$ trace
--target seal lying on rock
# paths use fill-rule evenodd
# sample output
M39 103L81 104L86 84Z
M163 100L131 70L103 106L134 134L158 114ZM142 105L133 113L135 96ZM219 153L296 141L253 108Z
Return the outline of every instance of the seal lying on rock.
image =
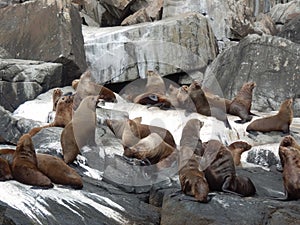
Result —
M292 98L286 100L282 103L278 112L276 115L266 117L258 119L252 122L247 126L246 131L250 132L257 131L263 132L280 131L284 133L289 133L290 131L290 124L292 123L293 115L293 111L292 106L293 108L293 102Z
M254 185L250 179L246 177L237 176L233 159L231 152L226 148L223 144L216 140L210 140L210 141L203 143L203 156L204 160L212 161L204 171L209 187L211 191L221 191L231 193L245 197L246 196L250 196L255 194L256 190Z

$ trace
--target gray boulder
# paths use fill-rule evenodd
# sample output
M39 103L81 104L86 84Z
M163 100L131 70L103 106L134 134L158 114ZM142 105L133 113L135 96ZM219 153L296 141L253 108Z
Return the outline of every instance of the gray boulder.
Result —
M72 5L70 0L65 1L61 0L54 0L48 1L44 0L42 1L30 1L20 4L10 5L4 8L0 9L0 31L1 35L0 40L1 46L11 54L13 58L46 61L61 63L64 65L63 70L63 74L60 85L70 85L72 80L79 77L80 75L87 67L85 57L81 27L81 19L75 6Z
M204 86L214 89L221 89L223 93L219 93L227 98L232 99L245 82L252 81L256 82L257 86L255 86L252 104L252 108L261 111L267 111L278 110L281 102L288 98L293 97L295 101L294 106L294 116L299 116L299 100L300 68L294 65L300 64L300 45L292 42L286 39L267 35L260 36L256 35L250 35L245 38L237 45L221 53L205 72Z
M290 40L296 43L300 44L300 32L299 34L300 26L300 13L292 19L287 23L285 24L281 27L281 31L277 34L279 37L282 37Z
M62 74L62 65L59 63L49 63L38 61L25 60L15 59L0 59L0 90L1 88L0 97L0 103L3 107L12 112L21 104L27 101L36 98L40 94L50 89L51 88L59 86L61 84Z

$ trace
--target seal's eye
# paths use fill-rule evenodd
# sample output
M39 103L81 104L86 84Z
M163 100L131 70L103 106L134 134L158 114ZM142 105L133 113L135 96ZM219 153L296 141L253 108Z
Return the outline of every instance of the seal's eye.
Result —
M149 99L157 102L158 101L158 97L155 95L149 95L149 97L148 95Z

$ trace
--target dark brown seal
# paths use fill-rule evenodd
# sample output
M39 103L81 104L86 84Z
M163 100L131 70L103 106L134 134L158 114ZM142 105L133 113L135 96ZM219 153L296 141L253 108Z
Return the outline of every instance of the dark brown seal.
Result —
M5 159L1 158L0 159L0 181L4 181L13 179L12 173L10 167L8 163Z
M80 189L83 187L83 183L81 178L74 169L70 167L61 159L57 157L51 155L45 154L36 154L37 160L37 166L39 170L49 178L53 183L58 184L71 186L71 187L76 189Z
M278 199L281 200L295 200L300 199L300 154L299 150L293 147L287 147L280 146L279 151L281 155L281 160L283 167L283 181L285 192L285 197L282 199Z
M59 99L56 106L56 112L55 117L53 122L45 126L32 128L29 132L30 135L33 136L41 130L41 129L49 127L65 127L71 120L73 115L73 111L72 106L73 108L73 102L74 96L72 95L67 95L59 98Z
M179 159L178 165L179 167L179 178L182 190L186 195L193 196L197 201L202 202L208 202L209 187L203 172L200 168L200 163L199 165L200 158L199 154L202 149L202 143L200 137L200 130L204 123L197 119L190 119L186 124L183 129L180 142Z
M37 160L35 150L31 138L30 134L24 134L19 140L17 144L16 150L14 153L12 165L12 172L14 179L22 183L29 185L37 186L45 188L52 188L53 185L50 179L37 169Z
M241 157L242 153L251 149L252 147L251 145L246 142L242 141L238 141L231 143L228 147L228 148L232 154L235 166L241 166Z
M280 143L279 148L280 146L285 147L292 147L299 150L297 151L300 151L300 146L296 141L291 135L287 135L289 136L285 136ZM278 152L282 167L284 166L284 162L283 157L281 151Z
M88 96L82 100L78 108L74 113L74 115L72 119L63 130L61 136L61 142L63 153L63 158L66 163L70 163L74 161L79 153L81 148L85 145L90 145L95 146L95 140L96 118L96 107L99 100L99 96Z
M266 117L258 119L252 122L248 125L246 129L248 132L253 131L267 132L276 131L280 131L284 133L289 133L290 131L290 124L292 123L293 115L293 111L292 106L293 108L293 102L292 98L286 100L282 103L278 112L276 115Z
M255 194L256 190L254 185L250 179L246 177L237 176L236 173L233 158L231 153L223 144L216 140L210 140L210 141L203 143L204 152L203 153L203 157L204 161L212 161L204 171L209 187L211 191L221 191L231 193L242 196L250 196Z
M244 84L243 84L242 88L239 91L236 96L232 101L227 111L229 114L238 116L242 119L234 122L243 123L247 122L251 120L253 114L250 112L252 103L252 98L253 90L257 83L253 82L249 82Z
M131 147L124 147L124 154L126 157L135 158L142 160L146 160L150 162L150 164L155 164L166 158L170 155L172 154L175 149L175 148L166 143L157 133L151 133L146 137L139 140L136 144Z
M229 122L227 117L225 108L218 108L210 105L201 86L201 83L197 81L193 81L188 88L188 93L194 104L197 112L203 115L208 116L212 116L218 119L219 120L224 122L225 126L231 129Z
M99 84L95 83L92 79L92 75L90 70L88 70L82 74L79 82L76 89L76 93L74 99L73 109L76 110L83 99L88 96L93 96L98 95L99 99L103 99L106 102L115 102L117 101L114 92L107 88Z

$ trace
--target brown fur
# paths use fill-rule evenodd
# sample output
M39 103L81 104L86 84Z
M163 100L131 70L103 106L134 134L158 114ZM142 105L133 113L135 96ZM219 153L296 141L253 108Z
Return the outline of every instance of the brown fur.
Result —
M17 144L16 150L13 157L12 172L14 179L22 183L30 185L37 186L45 188L52 188L53 185L50 179L37 169L37 160L35 150L31 138L30 134L24 134L19 140Z
M251 149L252 147L251 145L246 142L242 141L236 141L229 145L228 148L230 151L232 155L234 162L235 166L241 166L241 157L242 153Z
M117 101L114 92L107 88L101 85L96 83L92 80L92 76L91 71L88 70L82 74L80 78L80 80L76 89L76 93L74 99L74 103L73 108L75 111L79 107L80 103L85 97L98 95L100 100L101 99L102 99L107 102L115 102Z
M63 94L62 90L59 88L55 88L53 91L52 97L53 105L53 109L51 110L56 111L56 107L58 102L60 98Z
M145 88L145 92L151 93L155 93L161 95L165 95L166 93L166 89L164 81L162 77L157 73L153 71L149 70L146 74L147 74L147 82Z
M70 96L64 96L60 97L57 103L56 108L56 112L55 117L53 122L47 125L41 127L37 127L33 128L29 131L30 136L34 136L37 133L44 128L51 127L64 127L71 121L73 113L73 108L72 110L74 96L72 95Z
M292 107L293 101L292 99L286 99L281 105L279 111L276 115L266 117L258 119L252 122L248 125L246 129L248 132L251 131L269 132L274 131L281 131L284 133L289 133L290 131L290 124L292 123L293 115L293 111Z
M252 118L251 111L250 113L252 102L252 98L253 90L257 83L253 82L249 82L244 84L230 104L227 112L232 115L240 116L241 120L236 122L244 123L250 121Z
M288 135L289 136L285 136L280 143L279 147L280 146L285 147L292 147L298 150L299 152L300 150L300 146L292 136ZM284 162L283 157L281 151L277 152L279 153L279 157L283 168L284 165Z
M8 163L5 159L1 158L0 159L0 181L4 181L13 179L12 173L10 167Z
M250 179L246 177L238 177L236 174L233 158L231 153L223 144L216 140L211 140L203 144L204 149L203 156L204 160L211 161L210 165L204 170L205 176L207 180L211 191L221 191L236 194L242 196L249 196L254 195L256 191L255 187Z
M76 189L80 189L83 187L83 183L81 178L77 173L75 170L70 167L61 159L57 157L46 154L37 154L37 160L38 164L37 165L39 170L49 178L53 183L57 184L68 185Z
M148 159L151 164L155 164L168 157L175 149L171 146L165 142L163 140L157 133L151 133L146 137L139 140L136 144L131 147L125 147L124 150L124 155L128 157L135 158L143 160Z
M285 192L285 194L286 200L295 200L300 199L300 154L299 150L293 147L287 147L280 146L279 151L282 157L281 158L283 166L283 181Z
M96 115L96 108L99 98L98 96L89 96L83 99L75 113L71 121L67 125L64 129L61 135L61 142L63 153L64 160L66 163L70 163L74 161L79 153L81 148L85 145L96 145L95 142Z
M76 79L72 81L72 88L75 90L77 90L78 85L80 81L80 79Z

